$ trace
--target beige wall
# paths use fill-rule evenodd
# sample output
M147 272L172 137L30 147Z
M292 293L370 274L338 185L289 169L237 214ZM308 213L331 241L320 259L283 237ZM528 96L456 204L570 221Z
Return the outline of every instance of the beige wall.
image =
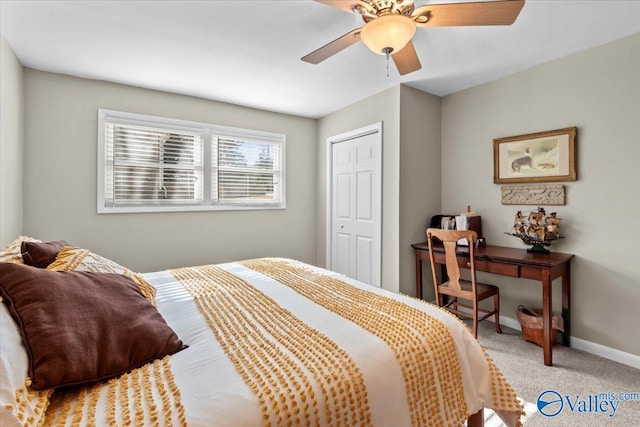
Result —
M23 67L4 38L0 37L0 245L4 245L10 242L22 233L23 223L23 197L22 177L23 171L23 130L24 126L23 115Z
M636 35L445 97L442 103L442 209L456 213L469 204L483 216L483 232L490 244L525 247L520 241L503 233L511 227L515 210L530 207L501 205L500 185L493 184L492 139L574 126L578 126L577 149L578 181L565 183L567 204L553 208L563 220L562 231L566 238L553 245L552 250L576 254L572 267L572 336L638 355L640 351L638 336L640 293L640 250L638 246L640 202L640 33ZM541 289L538 283L490 276L485 279L501 284L501 312L513 318L518 304L540 305ZM559 308L559 284L555 284L554 307Z
M274 113L189 97L26 69L25 75L25 158L24 233L44 239L65 239L75 245L87 248L124 264L137 271L150 271L179 266L228 261L261 256L285 256L313 263L316 258L315 226L316 222L316 120ZM169 117L287 134L287 210L112 214L96 214L97 108L102 108Z
M399 138L400 86L395 86L382 92L322 118L318 120L317 169L317 264L324 267L326 263L326 195L326 141L329 137L378 122L383 122L383 130L382 202L382 269L381 282L383 289L399 292L399 238L398 234L399 222L399 170L400 142Z
M382 224L382 288L415 296L415 280L414 257L410 244L424 240L425 227L429 218L440 210L440 98L409 87L398 85L320 119L318 127L318 184L317 263L325 266L326 252L326 161L326 141L328 137L362 127L379 121L383 121Z
M441 147L440 142L441 98L407 86L402 85L400 89L400 127L399 240L399 266L400 292L415 296L415 259L411 243L426 241L425 231L431 216L440 213L441 199ZM425 269L423 286L424 292L423 297L428 300L433 299L433 286L429 274L429 270Z

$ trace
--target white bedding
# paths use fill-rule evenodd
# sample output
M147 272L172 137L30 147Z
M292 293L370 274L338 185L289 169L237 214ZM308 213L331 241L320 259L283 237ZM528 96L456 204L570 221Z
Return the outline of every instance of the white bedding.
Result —
M189 347L168 359L175 384L174 390L168 378L160 388L152 372L119 380L121 385L103 384L92 387L82 398L77 392L65 397L56 391L48 411L45 425L55 425L64 417L68 426L79 420L79 425L107 425L111 423L123 424L128 420L137 425L170 425L251 427L270 424L264 419L256 393L241 376L221 345L216 339L211 326L199 311L192 295L170 271L146 273L144 277L157 289L157 307L167 322ZM217 266L239 277L345 350L360 369L365 383L371 424L378 426L412 426L405 382L400 366L392 350L383 340L335 313L306 298L290 287L281 285L273 279L237 263L230 263ZM509 425L516 425L520 409L515 401L512 408L504 408L504 403L494 402L496 375L482 348L460 321L442 310L424 302L366 285L329 271L306 266L359 288L387 297L428 313L443 323L454 338L460 366L464 396L469 415L484 407L495 408ZM120 401L133 400L138 392L138 404L132 403L126 408L112 402L116 392ZM319 425L340 425L341 420L327 420L321 412ZM304 264L286 260L296 265Z

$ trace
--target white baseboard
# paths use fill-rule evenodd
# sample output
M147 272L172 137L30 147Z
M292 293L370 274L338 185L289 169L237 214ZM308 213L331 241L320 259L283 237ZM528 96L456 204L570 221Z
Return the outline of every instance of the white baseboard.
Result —
M639 369L640 369L640 356L629 353L586 340L571 336L569 337L570 347L614 361L620 363ZM521 326L517 319L509 318L510 317L500 316L500 324L517 330L521 330ZM494 321L494 318L489 318L488 321Z
M599 344L575 337L570 337L570 347L620 363L639 369L640 369L640 356L629 353ZM500 318L500 325L521 331L521 326L517 319L512 318L501 315ZM493 316L485 320L496 322ZM435 304L435 300L431 302Z
M500 324L507 327L521 331L521 326L518 320L516 319L507 317L501 314L500 319ZM486 319L492 322L495 322L495 320L493 317Z
M640 369L640 356L629 353L592 342L574 337L570 337L570 346L577 349L608 359L639 369Z

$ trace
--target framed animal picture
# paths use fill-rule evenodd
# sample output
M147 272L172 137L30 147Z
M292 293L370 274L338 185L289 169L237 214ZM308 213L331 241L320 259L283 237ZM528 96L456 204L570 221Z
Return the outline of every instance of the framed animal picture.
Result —
M542 182L575 181L577 177L575 156L576 132L576 127L568 128L517 136L493 139L494 157L494 183L519 183Z

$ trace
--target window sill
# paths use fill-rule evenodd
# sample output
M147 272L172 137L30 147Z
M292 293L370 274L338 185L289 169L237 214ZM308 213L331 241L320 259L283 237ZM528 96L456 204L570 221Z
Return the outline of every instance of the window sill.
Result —
M220 211L245 211L268 210L286 209L286 204L284 203L277 205L226 205L204 206L157 206L159 207L143 206L115 207L110 207L98 206L97 210L98 214L136 213L178 212Z

